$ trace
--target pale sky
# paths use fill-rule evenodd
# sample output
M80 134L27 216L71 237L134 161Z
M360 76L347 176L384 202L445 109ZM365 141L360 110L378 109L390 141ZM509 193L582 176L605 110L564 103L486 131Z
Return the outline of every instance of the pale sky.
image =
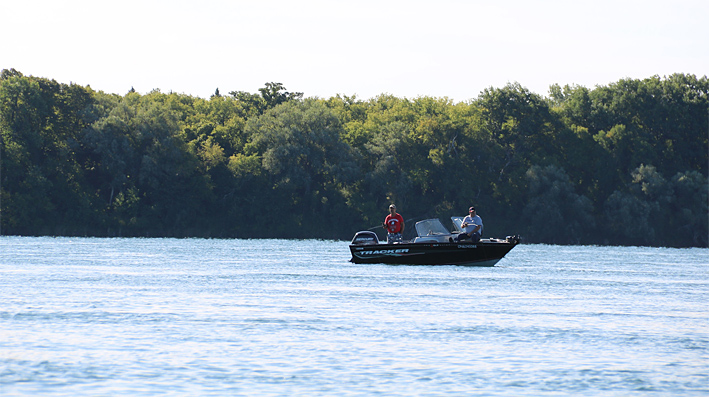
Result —
M516 82L538 94L547 95L550 84L575 84L591 88L627 78L645 79L654 75L665 76L675 73L687 73L701 77L709 74L709 0L638 1L622 0L501 0L491 1L469 0L351 0L231 0L118 0L5 0L0 7L0 69L14 68L24 74L87 85L94 89L123 95L133 87L143 94L155 89L207 98L218 88L223 95L231 91L257 92L267 82L281 82L290 91L304 92L304 96L326 98L340 94L366 100L384 93L412 99L421 96L447 97L457 102L477 98L481 91L490 87L501 88L509 82Z

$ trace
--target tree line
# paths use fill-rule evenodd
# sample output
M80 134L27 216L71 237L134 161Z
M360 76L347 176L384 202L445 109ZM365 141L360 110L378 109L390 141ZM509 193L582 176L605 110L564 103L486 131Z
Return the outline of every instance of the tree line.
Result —
M516 83L484 90L473 100L455 103L448 98L422 97L411 99L382 95L366 100L341 94L324 100L289 91L281 83L268 83L256 93L234 91L205 98L156 90L143 95L132 90L122 96L6 69L0 74L0 225L2 234L29 235L350 239L355 231L379 226L390 203L395 203L407 221L407 233L413 233L413 223L421 219L465 214L473 204L485 221L485 236L522 235L527 243L675 246L708 246L709 79L686 74L625 80L593 88L553 85L545 98Z

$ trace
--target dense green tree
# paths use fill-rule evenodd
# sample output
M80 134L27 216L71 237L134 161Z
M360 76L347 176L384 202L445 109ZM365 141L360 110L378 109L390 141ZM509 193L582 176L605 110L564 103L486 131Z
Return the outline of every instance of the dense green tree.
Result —
M271 83L265 83L265 87L258 89L258 90L266 105L267 109L273 108L287 101L302 99L304 93L300 92L292 93L288 92L283 84L270 82Z
M342 125L332 111L319 101L311 99L304 101L288 101L267 111L261 116L248 122L246 128L250 141L246 148L246 154L259 156L265 174L268 178L268 186L272 186L266 205L271 208L278 208L277 212L259 213L260 219L280 235L301 236L306 232L311 233L318 229L328 230L329 226L321 221L330 217L346 215L337 210L345 210L341 186L351 180L357 172L349 148L342 140Z
M528 201L524 209L523 219L525 228L524 232L530 242L572 243L577 244L589 240L596 226L593 214L593 206L591 200L586 197L575 192L573 184L564 170L552 165L544 167L532 166L527 172L527 176L529 187Z
M538 164L555 164L560 153L555 144L554 133L555 120L547 102L540 96L515 83L499 89L487 88L473 104L481 110L480 125L476 133L478 146L482 149L480 153L480 165L486 167L486 172L476 184L484 190L481 215L487 210L489 215L500 222L504 219L520 219L525 204L526 184L526 172L532 166ZM493 230L486 227L487 232Z
M667 214L669 221L666 238L662 241L664 245L684 246L689 245L704 247L709 247L709 179L696 171L688 171L674 175L670 182L674 192L669 206L661 209Z
M633 183L628 186L627 191L615 191L606 202L605 207L608 218L607 226L611 238L622 238L634 244L645 245L652 244L668 226L668 220L661 216L661 209L668 204L668 199L671 194L666 179L661 176L653 166L642 165L632 172Z
M249 116L261 114L265 111L283 103L293 100L300 100L303 96L303 92L288 92L282 83L267 82L264 87L258 89L259 94L254 94L243 91L233 91L229 94L242 103Z
M3 165L6 171L1 183L5 192L3 204L8 214L3 221L26 234L63 233L71 234L81 233L96 220L90 212L95 196L87 188L77 154L80 150L79 133L86 124L85 111L93 99L88 89L74 85L60 84L53 80L23 76L19 71L3 71L0 83L0 130L4 152Z
M689 245L708 246L709 212L708 206L709 196L709 180L696 171L677 174L669 180L660 174L654 166L641 165L631 173L632 183L623 191L615 191L606 202L605 207L608 211L610 236L628 243L644 245L653 245L662 240L664 245L683 246Z

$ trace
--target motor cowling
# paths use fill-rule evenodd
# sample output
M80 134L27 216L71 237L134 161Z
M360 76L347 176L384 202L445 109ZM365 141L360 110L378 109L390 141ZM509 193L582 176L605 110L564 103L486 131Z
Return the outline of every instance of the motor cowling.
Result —
M379 242L377 234L371 231L360 231L355 234L352 240L351 245L370 245L379 244Z

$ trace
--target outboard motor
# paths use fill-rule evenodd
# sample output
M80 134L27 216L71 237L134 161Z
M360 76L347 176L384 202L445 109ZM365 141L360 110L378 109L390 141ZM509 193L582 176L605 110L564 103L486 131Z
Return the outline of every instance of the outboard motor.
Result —
M515 235L511 236L506 236L506 240L508 243L519 244L521 241L521 239L519 235Z
M377 234L371 231L358 231L355 235L351 243L353 245L372 245L379 244L379 242Z

